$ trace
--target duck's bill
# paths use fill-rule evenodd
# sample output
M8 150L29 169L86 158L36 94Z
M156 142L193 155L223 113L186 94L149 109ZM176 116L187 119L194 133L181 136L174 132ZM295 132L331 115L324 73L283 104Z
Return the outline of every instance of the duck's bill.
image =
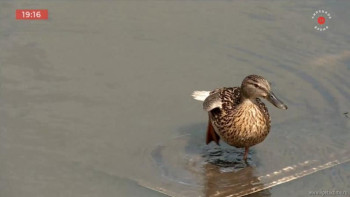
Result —
M270 92L270 93L267 98L268 101L272 103L272 104L278 108L286 110L288 107L280 100L275 96L273 92Z

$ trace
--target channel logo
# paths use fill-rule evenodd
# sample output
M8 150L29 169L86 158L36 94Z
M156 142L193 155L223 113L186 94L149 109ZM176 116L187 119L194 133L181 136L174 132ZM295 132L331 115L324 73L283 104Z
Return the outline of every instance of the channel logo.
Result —
M328 12L324 10L318 10L314 12L312 18L315 22L314 30L315 29L319 31L324 31L330 28L329 27L328 25L331 18L332 20L331 14Z

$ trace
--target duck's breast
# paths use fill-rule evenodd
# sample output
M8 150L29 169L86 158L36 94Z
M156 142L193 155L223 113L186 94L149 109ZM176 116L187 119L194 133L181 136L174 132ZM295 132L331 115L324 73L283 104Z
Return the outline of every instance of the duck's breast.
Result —
M260 106L248 101L237 106L233 113L231 121L228 128L222 130L218 132L221 137L229 144L237 147L241 147L252 146L263 141L269 132L270 124L268 118L265 113L261 110Z

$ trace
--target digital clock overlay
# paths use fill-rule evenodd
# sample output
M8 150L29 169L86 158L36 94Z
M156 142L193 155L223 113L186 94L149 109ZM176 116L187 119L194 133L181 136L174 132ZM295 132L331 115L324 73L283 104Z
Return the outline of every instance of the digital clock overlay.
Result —
M48 10L46 9L17 9L16 12L16 20L47 20L48 18Z

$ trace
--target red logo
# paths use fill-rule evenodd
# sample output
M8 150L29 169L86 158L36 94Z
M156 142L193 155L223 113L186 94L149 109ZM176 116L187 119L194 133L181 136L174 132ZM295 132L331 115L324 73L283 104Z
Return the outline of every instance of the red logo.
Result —
M318 23L321 25L325 24L326 19L324 18L326 17L321 17L323 16L319 17L318 18Z

